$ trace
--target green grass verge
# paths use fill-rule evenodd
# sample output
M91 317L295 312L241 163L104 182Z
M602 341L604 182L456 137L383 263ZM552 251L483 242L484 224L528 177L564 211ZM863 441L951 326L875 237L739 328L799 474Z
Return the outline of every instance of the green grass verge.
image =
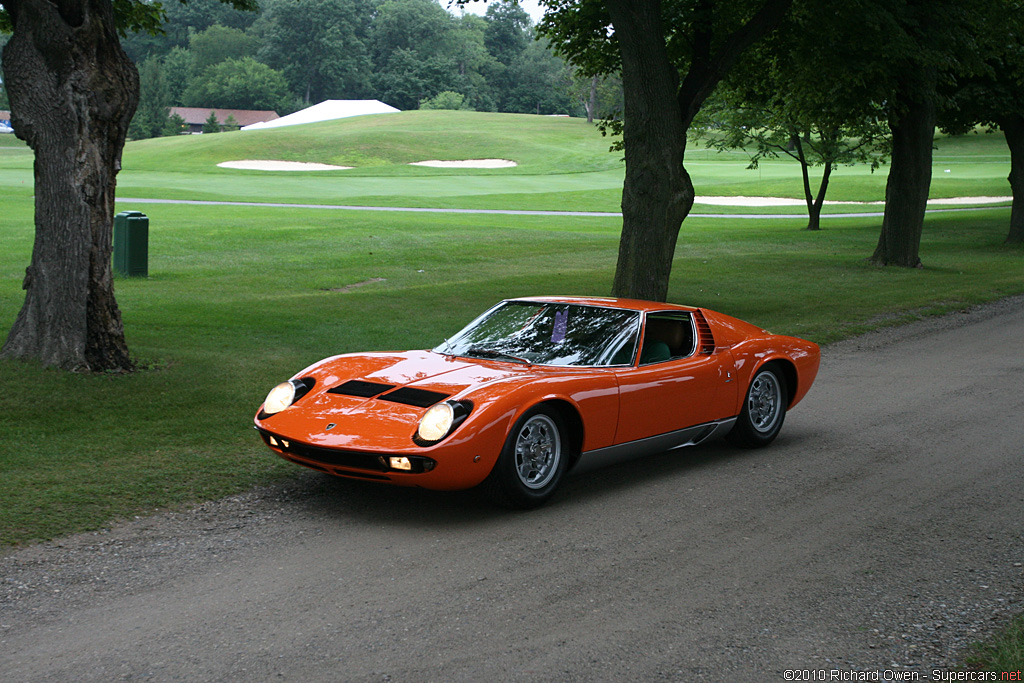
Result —
M609 294L622 222L614 218L393 213L313 209L132 204L122 201L117 209L140 209L151 217L149 279L117 279L116 290L131 350L145 369L128 377L73 375L0 361L0 548L94 528L115 519L234 492L295 473L295 468L267 453L251 430L251 416L270 386L323 356L347 351L430 347L502 297L552 293ZM318 125L263 138L259 132L187 137L130 143L118 196L479 208L617 210L621 181L618 156L606 152L608 142L580 121L525 116L414 112ZM1024 291L1020 249L1003 247L1009 210L930 215L921 247L925 270L876 269L865 263L878 237L880 218L828 218L821 233L804 232L801 212L782 220L688 218L680 233L669 299L728 312L766 327L823 342ZM0 136L0 330L6 335L23 301L22 281L33 242L32 155L21 142ZM720 155L694 148L690 173L707 194L776 195L799 183L795 166L781 162L748 172L741 154ZM1006 193L1002 137L974 136L940 141L937 157L952 170L948 194L966 194L971 182L988 194ZM271 174L218 169L217 160L251 158L365 162L359 175ZM512 171L439 171L405 166L406 159L512 157L522 164ZM884 175L842 168L834 190L859 200L876 200L884 191Z
M988 641L976 645L973 653L967 658L967 664L972 670L979 671L991 672L1001 675L1005 673L1016 676L1012 678L1000 678L996 680L1021 680L1021 671L1024 667L1024 614L1014 619L1001 631Z

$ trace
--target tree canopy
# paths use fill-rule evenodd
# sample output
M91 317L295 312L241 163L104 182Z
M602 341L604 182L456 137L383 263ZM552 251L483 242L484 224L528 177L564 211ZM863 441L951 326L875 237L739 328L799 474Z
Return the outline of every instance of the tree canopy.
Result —
M235 12L215 0L190 0L187 6L168 5L163 35L129 34L124 41L126 51L139 66L143 83L140 116L173 106L237 108L242 88L262 94L251 98L267 103L277 92L278 79L247 62L244 69L237 62L252 59L282 75L288 92L271 107L281 115L326 99L379 99L401 109L412 109L446 91L462 95L465 107L476 110L552 114L584 114L583 103L572 92L572 70L542 41L538 43L530 18L514 0L490 2L485 16L450 14L435 0L261 0L259 12ZM132 135L157 135L162 130L147 120L133 124ZM226 60L236 60L231 70L231 88L224 84Z

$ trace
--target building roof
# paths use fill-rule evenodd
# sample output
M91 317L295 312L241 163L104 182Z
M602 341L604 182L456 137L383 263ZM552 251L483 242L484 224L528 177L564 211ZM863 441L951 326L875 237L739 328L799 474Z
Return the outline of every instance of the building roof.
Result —
M286 116L267 122L244 126L242 130L250 130L303 124L371 114L396 113L401 111L377 100L327 100L318 104Z
M280 118L275 111L263 110L244 110L192 107L171 107L169 115L178 114L188 125L203 124L208 120L211 112L215 114L217 121L222 124L231 116L240 127L274 120Z

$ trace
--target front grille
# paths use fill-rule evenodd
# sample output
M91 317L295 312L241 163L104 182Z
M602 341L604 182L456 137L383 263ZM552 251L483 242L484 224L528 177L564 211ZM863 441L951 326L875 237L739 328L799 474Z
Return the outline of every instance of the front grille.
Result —
M260 436L269 447L283 451L284 456L289 459L293 456L325 466L347 468L377 472L391 472L388 462L391 454L377 454L320 447L287 439L259 429ZM411 473L420 473L431 470L436 463L429 458L420 456L406 456L412 463ZM366 474L361 477L387 479L389 478ZM300 463L318 469L329 470L304 462ZM271 437L276 441L277 445L270 444Z
M382 460L381 455L320 447L290 440L261 430L260 434L267 445L293 455L323 464L382 472L387 471L386 458ZM270 442L271 436L275 439L278 445L274 446Z

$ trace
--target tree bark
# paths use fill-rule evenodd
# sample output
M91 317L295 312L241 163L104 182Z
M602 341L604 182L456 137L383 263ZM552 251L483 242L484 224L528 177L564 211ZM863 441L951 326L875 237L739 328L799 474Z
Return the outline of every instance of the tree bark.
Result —
M607 2L618 40L622 59L622 78L624 93L624 121L625 175L622 198L623 226L612 293L620 297L665 301L678 232L695 199L693 185L683 165L687 131L677 97L678 73L672 66L666 51L659 0Z
M35 153L35 239L31 263L24 278L25 300L0 354L5 357L31 360L68 370L123 371L132 369L119 312L114 296L111 268L111 239L116 177L129 123L137 105L139 88L137 70L120 47L110 0L4 0L15 30L2 55L15 135L26 141Z
M923 75L915 84L926 83L925 89L905 83L898 89L888 122L892 133L892 155L886 190L886 202L882 228L877 247L870 261L881 266L894 265L906 267L922 267L919 251L931 179L933 138L936 122L936 107L933 96L936 74L932 71Z
M1024 116L1017 114L1002 117L997 123L1004 132L1010 152L1011 160L1011 170L1008 178L1013 198L1009 231L1005 243L1010 244L1024 244Z

